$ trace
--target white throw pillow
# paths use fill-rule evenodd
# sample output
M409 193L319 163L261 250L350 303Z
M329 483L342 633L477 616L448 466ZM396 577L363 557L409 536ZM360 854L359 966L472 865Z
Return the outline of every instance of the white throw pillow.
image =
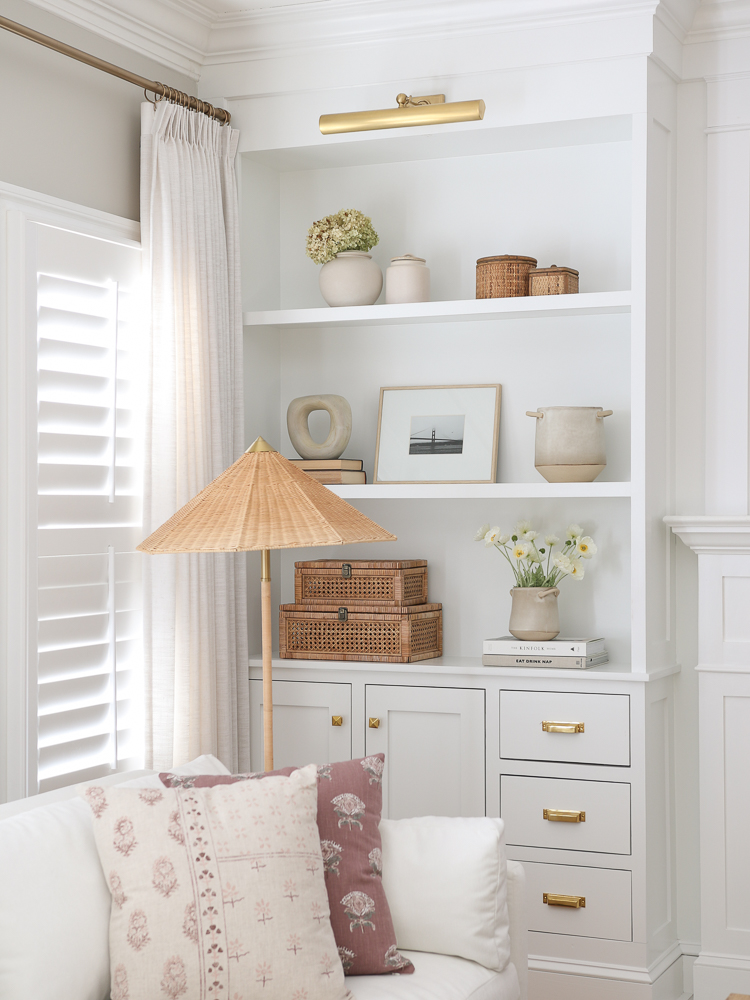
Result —
M498 819L421 817L412 819L381 821L383 884L391 911L399 949L457 956L468 959L496 972L503 971L511 958L506 891L506 867L503 820Z
M311 764L289 775L211 787L146 789L89 787L86 795L94 815L94 836L113 899L109 926L112 1000L155 1000L162 995L170 1000L212 1000L239 997L250 1000L351 1000L331 926L317 819L317 767Z
M10 1000L101 1000L108 995L109 979L108 927L111 901L95 845L90 809L71 787L72 798L28 809L0 821L0 851L2 878L0 897L0 998ZM174 770L180 773L230 773L215 757L206 756ZM126 782L141 787L163 788L157 775L140 777ZM118 775L104 781L108 787Z

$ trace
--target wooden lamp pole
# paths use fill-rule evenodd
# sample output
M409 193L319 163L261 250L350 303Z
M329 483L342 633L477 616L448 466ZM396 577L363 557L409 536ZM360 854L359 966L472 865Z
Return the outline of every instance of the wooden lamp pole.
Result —
M261 594L262 616L262 666L263 690L264 746L264 771L273 771L273 718L272 673L272 624L271 591L270 549L263 549L261 553Z

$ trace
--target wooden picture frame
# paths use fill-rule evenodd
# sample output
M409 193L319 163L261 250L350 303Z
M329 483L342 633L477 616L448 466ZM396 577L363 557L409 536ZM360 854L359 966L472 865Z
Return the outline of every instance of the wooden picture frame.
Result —
M412 386L381 387L380 393L374 476L373 483L398 484L494 483L496 479L501 397L501 384L471 384L465 385Z

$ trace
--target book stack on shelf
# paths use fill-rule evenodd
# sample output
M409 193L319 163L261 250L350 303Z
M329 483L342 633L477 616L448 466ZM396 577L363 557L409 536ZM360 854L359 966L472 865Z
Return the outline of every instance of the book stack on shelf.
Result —
M347 459L292 459L292 463L322 484L327 485L366 485L366 474L363 468L363 460Z
M542 641L520 640L510 635L502 637L484 640L482 662L484 666L584 669L607 663L609 658L602 639L560 638Z

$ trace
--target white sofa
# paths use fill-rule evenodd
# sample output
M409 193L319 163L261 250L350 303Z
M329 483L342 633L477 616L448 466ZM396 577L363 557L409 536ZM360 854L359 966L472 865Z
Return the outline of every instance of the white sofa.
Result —
M79 785L0 806L0 1000L105 1000L109 995L108 936L109 896L95 846L88 807L79 796ZM511 961L500 974L471 961L453 955L405 950L417 970L410 976L389 975L349 977L346 982L356 1000L527 1000L527 937L524 907L524 873L520 863L507 862L507 890ZM114 775L95 784L114 784L128 781L159 784L154 772L142 771ZM187 773L228 773L214 758L202 758L203 763ZM445 913L451 913L450 899L445 900ZM388 861L384 841L384 865Z

